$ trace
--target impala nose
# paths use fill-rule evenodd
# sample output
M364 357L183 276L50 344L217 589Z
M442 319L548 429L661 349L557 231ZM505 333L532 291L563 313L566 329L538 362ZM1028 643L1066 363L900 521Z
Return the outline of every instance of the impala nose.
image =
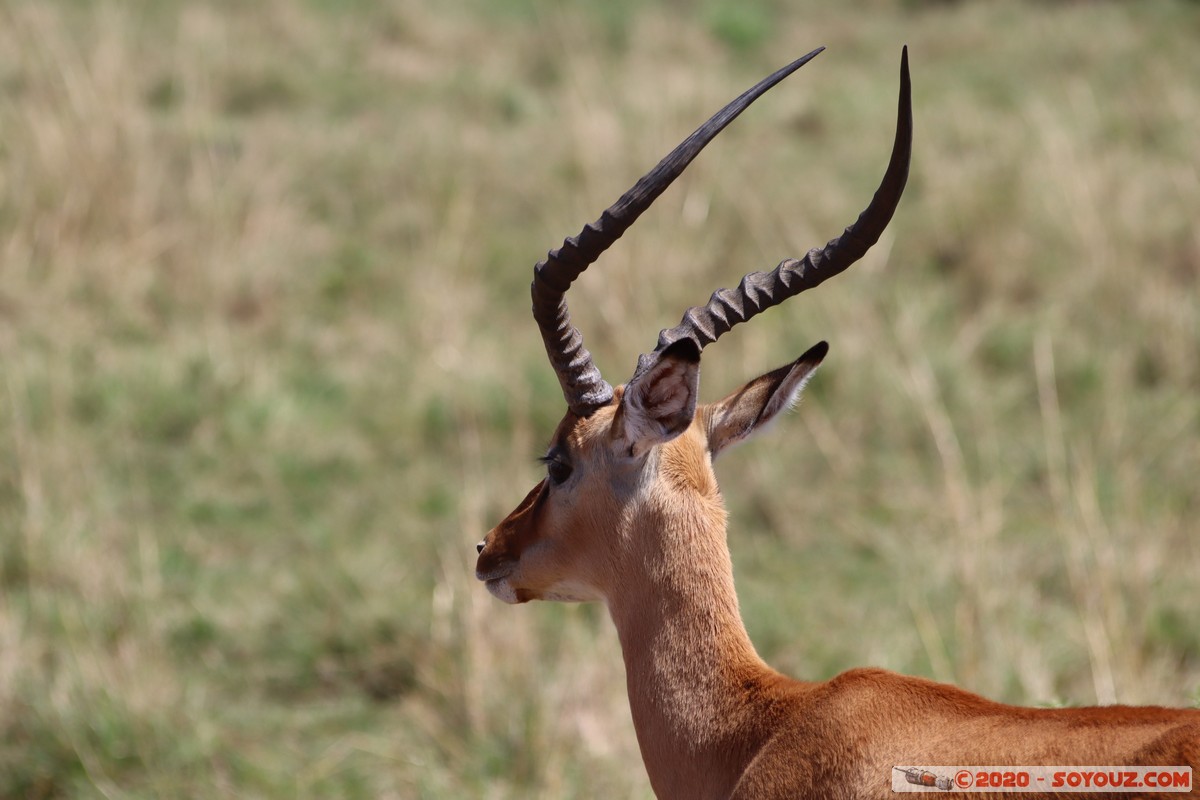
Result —
M481 554L484 549L486 544L485 540L481 540L476 546L477 554Z

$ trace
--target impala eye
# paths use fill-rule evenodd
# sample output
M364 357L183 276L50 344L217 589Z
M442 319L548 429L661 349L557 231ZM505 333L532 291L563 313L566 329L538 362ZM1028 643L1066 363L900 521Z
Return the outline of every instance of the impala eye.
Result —
M564 462L556 460L551 460L547 462L547 471L552 484L559 485L568 480L572 473L572 467L568 464Z
M539 457L538 461L544 465L552 486L561 485L569 479L573 471L565 448L558 445L552 447L544 456Z

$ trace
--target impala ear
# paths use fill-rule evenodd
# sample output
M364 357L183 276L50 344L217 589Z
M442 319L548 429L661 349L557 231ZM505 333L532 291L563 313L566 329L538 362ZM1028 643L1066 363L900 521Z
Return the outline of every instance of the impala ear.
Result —
M795 404L809 379L828 352L828 344L822 340L793 362L754 379L712 407L708 425L709 448L713 459L723 450L748 438L751 434L765 426L781 412Z
M652 367L634 377L624 389L612 428L614 439L623 450L632 456L641 456L655 446L675 438L686 430L695 416L698 392L700 350L691 339L681 339L663 350Z

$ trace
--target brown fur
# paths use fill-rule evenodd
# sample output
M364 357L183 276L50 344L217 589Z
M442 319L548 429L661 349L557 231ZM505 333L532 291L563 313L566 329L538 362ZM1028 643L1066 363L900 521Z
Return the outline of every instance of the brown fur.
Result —
M740 618L726 538L726 515L711 463L713 456L788 405L816 364L800 364L803 372L771 372L714 406L701 407L684 432L650 447L636 460L616 418L625 412L620 389L611 405L586 418L565 417L553 439L574 466L570 479L555 488L547 478L486 538L477 571L496 595L514 603L534 599L603 600L619 633L635 729L653 789L659 798L889 798L894 765L1187 765L1200 773L1200 710L1122 707L1033 709L998 704L949 685L873 669L853 669L823 683L798 682L773 671L756 654ZM1200 797L1199 774L1188 797Z

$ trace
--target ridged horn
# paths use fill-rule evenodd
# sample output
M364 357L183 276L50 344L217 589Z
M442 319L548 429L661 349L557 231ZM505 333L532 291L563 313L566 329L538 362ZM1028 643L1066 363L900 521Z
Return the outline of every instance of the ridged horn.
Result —
M897 125L891 158L884 176L870 203L857 220L822 248L813 248L801 259L786 259L770 272L753 272L744 276L736 289L721 289L713 293L707 305L689 308L679 325L660 332L656 349L651 353L641 355L632 381L652 367L666 347L688 337L701 350L736 325L842 272L858 260L875 244L890 221L902 195L908 177L912 135L911 89L906 46L902 55Z
M611 401L614 391L603 378L583 344L581 334L571 321L564 295L574 280L623 234L716 135L760 96L820 53L825 48L818 48L772 74L728 104L683 141L594 222L585 226L578 236L568 238L535 267L531 289L534 317L538 324L549 359L556 373L569 409L578 416L585 417Z

